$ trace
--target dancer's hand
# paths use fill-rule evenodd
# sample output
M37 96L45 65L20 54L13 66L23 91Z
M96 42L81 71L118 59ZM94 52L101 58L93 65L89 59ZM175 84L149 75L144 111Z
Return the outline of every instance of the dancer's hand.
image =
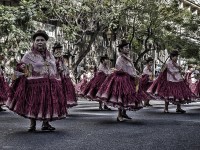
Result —
M111 68L110 71L112 73L118 70L115 68Z

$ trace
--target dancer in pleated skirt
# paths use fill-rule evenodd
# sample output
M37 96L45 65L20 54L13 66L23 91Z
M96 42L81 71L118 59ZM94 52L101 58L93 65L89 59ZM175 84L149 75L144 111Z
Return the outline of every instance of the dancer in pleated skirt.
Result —
M126 110L138 110L142 108L143 108L143 106L142 101L147 99L148 95L143 91L139 85L139 77L136 73L135 67L129 57L129 44L126 40L122 40L121 44L118 45L120 54L116 62L116 69L118 69L109 75L101 86L97 94L98 97L105 103L111 106L119 108L118 109L118 114L117 121L121 121L120 122L124 121L124 119L132 119L126 114Z
M194 94L200 99L200 71L196 70L193 72L192 78L191 85L192 83L192 88L191 89Z
M7 82L5 80L3 71L1 67L0 68L0 112L2 111L6 111L6 110L2 108L3 104L4 106L8 98L9 86ZM0 61L1 61L5 58L3 56L0 56Z
M195 78L194 80L194 69L192 65L189 65L188 68L189 69L185 72L184 77L184 78L186 82L189 86L192 92L193 90L194 92L194 88L196 87L196 80L194 83Z
M149 87L150 87L153 82L153 73L152 71L153 59L154 58L150 57L146 60L146 64L147 63L144 69L143 70L142 77L141 75L140 82L141 88L145 91L147 91ZM145 101L144 102L144 107L149 106L153 106L148 102L151 100L147 100Z
M103 102L98 100L98 97L97 99L96 95L100 87L106 78L109 73L110 75L110 70L108 66L108 61L109 59L107 55L103 56L101 56L100 60L100 64L98 68L98 71L94 73L94 77L88 82L86 86L83 90L83 92L82 92L84 96L92 100L94 100L99 101L99 105L99 109L102 110L103 110L102 103ZM106 104L104 104L104 109L106 110L110 110L112 109L108 108Z
M148 90L150 93L158 95L161 99L165 101L165 106L164 111L165 113L169 113L168 108L169 102L173 103L173 104L177 105L176 113L185 113L186 111L181 108L181 104L190 103L193 99L197 98L196 97L192 92L189 87L189 86L183 78L181 74L181 67L177 64L178 56L179 55L178 51L175 50L170 53L170 59L165 65L162 73L160 73L159 77L155 80Z
M85 88L88 82L88 79L85 73L85 71L81 76L81 81L75 85L75 90L78 97L83 97L83 93L82 93L84 88Z
M75 88L73 84L69 75L69 70L67 66L64 62L64 59L62 53L62 45L59 43L55 43L53 47L53 54L56 60L56 65L58 74L59 74L61 79L62 85L64 92L65 97L67 101L67 107L72 107L77 105L77 100L75 90Z
M185 73L184 77L187 82L187 83L191 83L191 78L192 80L191 76L194 70L192 65L188 65L188 69Z
M12 83L11 90L7 103L9 109L26 118L29 118L31 122L30 126L28 130L30 132L36 131L36 120L40 120L43 121L41 130L47 130L52 131L56 129L50 125L49 121L66 118L67 113L67 103L62 86L61 78L57 72L56 61L53 55L48 51L46 47L46 43L49 38L45 31L39 30L32 36L33 44L32 49L25 54L22 59L20 64L18 64L16 74L18 78Z

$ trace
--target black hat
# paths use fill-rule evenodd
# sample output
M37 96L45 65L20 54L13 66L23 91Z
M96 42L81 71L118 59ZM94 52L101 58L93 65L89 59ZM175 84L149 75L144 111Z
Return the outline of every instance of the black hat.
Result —
M45 31L43 30L38 30L37 32L33 34L32 38L34 41L37 36L41 36L45 38L44 39L47 41L49 38L49 37Z
M3 60L4 59L4 55L0 55L0 60Z
M53 47L53 49L60 48L62 48L62 45L58 42L56 42Z
M148 62L155 60L151 57L149 57L146 59L146 63L150 63Z
M129 43L124 39L122 39L121 42L117 47L122 48L127 45L129 44L131 43Z
M100 57L102 59L109 59L108 55L106 54Z
M101 62L106 59L110 59L109 58L107 54L104 55L100 57L100 62Z
M171 51L170 56L175 57L173 56L178 56L179 54L180 53L176 50L172 50L174 51Z
M190 64L189 63L188 68L193 68L193 66L194 65Z

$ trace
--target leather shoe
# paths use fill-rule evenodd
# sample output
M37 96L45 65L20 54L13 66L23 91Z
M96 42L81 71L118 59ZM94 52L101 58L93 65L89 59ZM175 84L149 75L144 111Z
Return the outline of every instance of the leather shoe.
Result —
M179 113L186 113L186 111L182 109L176 109L176 112Z
M145 106L143 107L151 107L152 105L148 103L143 105Z
M111 108L110 108L105 105L104 106L104 110L111 110Z
M46 131L54 131L56 129L50 125L46 126L42 126L41 130Z
M0 113L2 111L7 111L5 109L1 108L0 109Z
M36 127L34 126L32 126L28 128L28 132L35 132L36 131Z
M128 114L123 114L122 117L128 119L133 119L127 115Z

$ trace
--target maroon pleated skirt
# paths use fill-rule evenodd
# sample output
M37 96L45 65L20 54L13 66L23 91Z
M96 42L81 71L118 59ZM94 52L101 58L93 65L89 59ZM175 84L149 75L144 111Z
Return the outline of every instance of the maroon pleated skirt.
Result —
M194 94L200 98L200 80L195 84L194 89Z
M9 89L9 85L8 84L5 80L3 76L0 76L0 105L4 105L6 102L8 98Z
M122 71L115 71L115 72L109 75L103 83L98 91L97 96L99 99L108 105L119 108L131 110L138 110L142 108L143 106L142 101L150 98L142 89L139 85L137 90L136 80L135 78L126 73Z
M160 99L166 101L171 102L175 104L180 104L189 103L197 98L194 94L189 87L189 83L188 85L185 80L179 82L175 82L167 81L167 70L163 71L165 72L160 73L159 77L156 79L147 91L152 94L154 94L160 97Z
M32 79L28 79L24 77L21 77L14 81L12 85L10 94L7 103L8 108L12 111L13 111L22 116L28 118L32 118L38 120L55 120L64 118L67 114L67 101L66 101L62 87L61 81L60 80L45 78Z
M142 90L147 91L150 86L152 85L153 81L150 81L149 79L149 75L145 75L147 74L143 75L142 76L140 79L140 83Z
M105 80L107 76L104 72L100 71L102 72L97 72L95 76L90 80L82 91L82 93L84 96L85 97L86 97L92 100L98 100L96 96L97 93L101 86Z
M70 107L72 107L77 105L77 100L75 90L75 88L72 82L70 77L66 76L65 76L61 78L62 82L62 84L64 92L65 97L67 101L67 105L68 109Z
M77 83L75 87L76 95L80 97L83 97L83 91L86 86L88 82L87 83L87 79L82 79L81 82Z

